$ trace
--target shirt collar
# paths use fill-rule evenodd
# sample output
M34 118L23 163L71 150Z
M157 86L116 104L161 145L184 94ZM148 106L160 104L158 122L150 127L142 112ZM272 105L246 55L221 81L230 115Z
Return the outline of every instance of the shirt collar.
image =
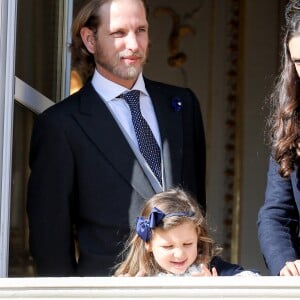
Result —
M105 101L109 101L113 100L119 96L120 94L128 92L129 90L122 86L105 78L96 70L95 71L92 80L92 84L96 91L104 100ZM132 86L132 90L137 90L141 91L142 94L149 96L149 95L145 87L144 77L143 79L142 73L140 73L133 87Z

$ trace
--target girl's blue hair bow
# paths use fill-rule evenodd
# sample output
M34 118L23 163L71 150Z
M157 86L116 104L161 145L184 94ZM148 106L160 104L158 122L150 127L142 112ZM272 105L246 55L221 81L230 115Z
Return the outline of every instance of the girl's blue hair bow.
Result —
M151 212L148 219L146 218L141 216L137 217L136 222L136 231L139 237L147 243L150 239L151 241L152 233L152 229L158 226L161 221L166 217L177 216L189 217L193 215L193 214L182 212L178 212L167 214L163 213L162 211L155 207L154 207Z
M136 222L136 231L137 233L144 241L148 242L151 238L151 229L156 227L165 216L165 215L162 211L155 207L154 206L148 219L141 216L137 217Z

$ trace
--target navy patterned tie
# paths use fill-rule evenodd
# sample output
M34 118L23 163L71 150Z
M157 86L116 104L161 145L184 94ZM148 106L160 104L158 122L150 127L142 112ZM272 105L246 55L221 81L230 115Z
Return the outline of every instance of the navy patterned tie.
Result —
M132 120L134 127L140 151L148 164L160 183L162 183L161 162L161 158L160 149L150 128L148 124L142 115L140 108L140 91L136 90L132 90L127 93L120 96L125 99L130 108Z

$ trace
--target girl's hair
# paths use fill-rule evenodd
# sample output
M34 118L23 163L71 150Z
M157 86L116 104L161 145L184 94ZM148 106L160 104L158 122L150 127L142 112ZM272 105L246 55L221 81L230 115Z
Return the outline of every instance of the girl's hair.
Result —
M157 208L166 214L179 213L177 212L184 213L188 216L172 216L165 218L164 217L157 227L162 229L167 230L188 221L194 223L198 236L198 256L195 263L209 263L212 257L220 252L220 248L217 248L212 238L208 235L208 231L206 221L196 201L186 192L180 189L171 189L169 190L155 195L146 202L141 214L142 217L148 218L153 208ZM130 237L126 243L124 251L121 253L121 257L126 259L118 265L116 267L115 276L127 274L131 276L136 275L139 271L143 271L147 276L151 276L163 271L156 262L152 254L146 250L145 244L146 242L139 237L135 230L133 230Z
M96 35L99 27L101 24L101 19L100 8L106 3L112 2L115 0L87 0L77 13L72 25L72 43L70 44L70 48L72 56L72 64L76 70L78 70L83 77L84 81L90 76L91 76L95 68L95 63L94 56L87 49L82 41L80 32L83 27L88 27ZM145 0L137 0L142 2L145 8L146 16L148 19L148 6Z
M268 125L270 129L270 138L272 146L272 154L274 158L279 164L279 174L283 177L289 177L290 173L294 170L294 164L297 164L298 158L300 155L300 133L299 98L300 84L296 69L291 57L288 45L290 41L293 37L300 36L300 0L291 0L287 6L285 15L286 21L285 36L284 34L283 40L282 63L281 72L277 80L274 91L271 95L271 114L268 121Z

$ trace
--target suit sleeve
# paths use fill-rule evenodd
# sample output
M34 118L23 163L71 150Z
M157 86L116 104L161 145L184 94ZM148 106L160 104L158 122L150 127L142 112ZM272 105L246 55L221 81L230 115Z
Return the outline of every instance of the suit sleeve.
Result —
M214 266L216 269L219 277L220 276L233 276L245 271L243 267L237 264L233 264L226 261L222 260L222 258L218 256L214 256L216 257L213 257L210 263L210 266L211 270Z
M73 188L74 174L73 176L74 167L72 155L62 124L59 119L55 120L51 120L46 114L41 114L36 120L32 134L29 165L30 164L31 172L28 185L27 206L30 236L29 240L31 252L35 261L38 275L43 276L70 276L74 274L76 262L75 257L72 221L72 205L74 193Z
M296 248L296 243L298 243L298 233L299 219L298 210L295 201L291 179L283 179L278 173L278 165L272 157L269 163L266 192L265 195L265 202L259 211L258 218L258 237L262 253L271 275L278 275L286 261L293 261L299 258Z

